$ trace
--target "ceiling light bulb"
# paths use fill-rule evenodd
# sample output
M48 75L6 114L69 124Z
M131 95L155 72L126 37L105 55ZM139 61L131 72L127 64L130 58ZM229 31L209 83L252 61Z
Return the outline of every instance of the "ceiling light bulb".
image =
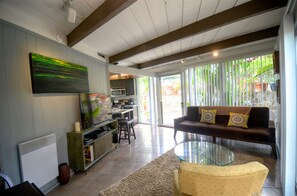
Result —
M216 56L214 57L218 56L218 52L214 51L213 54L213 56Z
M181 59L181 63L184 63L183 59L182 61Z

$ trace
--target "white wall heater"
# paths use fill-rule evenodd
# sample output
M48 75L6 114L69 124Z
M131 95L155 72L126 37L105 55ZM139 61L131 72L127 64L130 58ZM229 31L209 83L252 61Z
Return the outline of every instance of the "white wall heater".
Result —
M22 176L22 181L28 181L35 184L39 188L43 186L58 176L58 162L57 158L56 137L55 133L26 142L18 144L19 150L20 163Z

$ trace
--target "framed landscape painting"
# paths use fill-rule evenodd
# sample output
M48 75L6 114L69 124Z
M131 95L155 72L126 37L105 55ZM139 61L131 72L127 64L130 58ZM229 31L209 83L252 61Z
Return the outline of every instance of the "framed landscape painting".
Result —
M87 67L76 64L53 58L33 53L29 53L32 85L33 93L85 93L89 92L88 73Z

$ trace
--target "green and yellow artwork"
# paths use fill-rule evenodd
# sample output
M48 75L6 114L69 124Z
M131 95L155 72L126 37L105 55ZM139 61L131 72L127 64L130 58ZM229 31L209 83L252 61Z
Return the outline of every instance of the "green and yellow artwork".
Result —
M30 53L30 62L32 83L33 93L84 93L89 92L88 73L87 67L72 63L57 59L37 54L33 53Z

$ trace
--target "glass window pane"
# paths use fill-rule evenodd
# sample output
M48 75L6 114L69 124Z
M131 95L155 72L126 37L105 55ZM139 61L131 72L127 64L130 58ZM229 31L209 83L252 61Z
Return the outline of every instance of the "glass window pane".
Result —
M138 84L139 88L138 91L139 93L138 98L139 116L139 122L144 123L150 123L150 110L149 93L149 77L140 77L142 78L138 78Z
M195 82L191 82L190 85L197 84L188 89L194 89L193 95L196 100L196 104L202 106L208 105L211 106L221 105L232 106L262 106L269 107L272 114L272 120L274 120L274 116L276 116L277 108L277 102L275 80L273 69L273 61L272 54L265 55L239 59L235 59L215 64L209 64L198 66L194 69L195 78ZM187 100L193 99L191 97Z

